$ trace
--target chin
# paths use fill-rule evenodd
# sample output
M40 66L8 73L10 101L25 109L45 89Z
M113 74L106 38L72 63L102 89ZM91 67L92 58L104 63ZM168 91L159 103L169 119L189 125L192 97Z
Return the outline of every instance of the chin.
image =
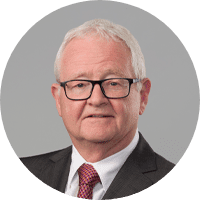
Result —
M85 131L81 133L82 138L83 138L88 141L96 143L103 143L101 144L109 142L115 135L117 133L114 131L108 131L108 130L104 128L102 131L102 129L98 129L94 130L94 129L85 130Z
M94 139L90 139L92 140L86 140L96 144L105 144L109 142L110 140Z
M108 141L103 141L95 142L98 144L105 144L109 142L111 140L106 140Z

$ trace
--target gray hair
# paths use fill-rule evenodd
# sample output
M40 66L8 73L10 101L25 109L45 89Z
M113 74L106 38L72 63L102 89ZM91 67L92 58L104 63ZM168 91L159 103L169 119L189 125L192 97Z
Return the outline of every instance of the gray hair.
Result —
M83 24L82 25L67 32L57 54L54 66L54 72L56 79L59 84L60 80L60 76L61 60L62 54L65 48L70 41L74 38L78 38L93 34L96 34L108 40L110 38L116 41L119 40L126 44L129 49L130 49L131 53L131 62L136 78L140 79L144 79L146 76L145 62L144 57L141 51L141 49L137 41L134 37L130 32L130 31L123 27L123 26L115 24L107 20L103 19L93 19L95 20L88 21ZM142 87L142 86L141 82L137 82L137 90L140 91Z

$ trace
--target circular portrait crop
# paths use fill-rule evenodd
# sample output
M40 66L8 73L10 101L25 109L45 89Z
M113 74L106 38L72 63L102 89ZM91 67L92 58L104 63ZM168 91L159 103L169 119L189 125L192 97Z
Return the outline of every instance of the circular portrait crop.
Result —
M62 8L48 15L35 24L22 38L17 45L11 55L3 76L1 92L1 110L4 127L8 138L15 152L25 166L31 173L44 183L54 189L67 195L80 198L100 200L121 198L136 194L156 184L172 170L184 154L192 138L197 124L199 109L199 95L198 82L194 67L186 49L176 35L164 24L154 16L136 7L121 3L105 1L94 1L75 4Z

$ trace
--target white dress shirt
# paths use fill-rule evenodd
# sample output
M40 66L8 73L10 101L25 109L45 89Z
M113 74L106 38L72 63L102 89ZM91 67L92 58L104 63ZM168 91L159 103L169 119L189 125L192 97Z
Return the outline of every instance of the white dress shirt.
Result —
M65 194L72 196L77 197L78 192L79 188L79 178L77 170L84 163L91 164L95 169L99 175L101 182L97 183L93 189L93 199L96 200L101 200L110 185L120 169L125 162L128 157L135 148L138 142L139 138L138 128L134 137L132 141L127 147L120 151L98 162L94 163L92 163L86 162L84 158L82 157L74 146L72 146L72 160L71 164L70 169L67 186L66 185Z

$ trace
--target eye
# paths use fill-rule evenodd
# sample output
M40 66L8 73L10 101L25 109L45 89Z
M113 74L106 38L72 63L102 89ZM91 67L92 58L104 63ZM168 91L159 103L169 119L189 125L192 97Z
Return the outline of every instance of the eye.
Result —
M80 88L84 86L82 83L80 83L75 86L76 87Z
M116 82L112 82L112 83L109 84L113 86L117 85L117 83Z
M115 86L119 84L116 82L111 82L110 84L111 86Z

